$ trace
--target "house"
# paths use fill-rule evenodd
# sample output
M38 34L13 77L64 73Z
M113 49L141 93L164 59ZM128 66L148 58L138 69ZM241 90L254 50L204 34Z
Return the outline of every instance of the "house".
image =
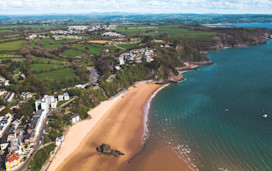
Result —
M2 105L0 107L0 112L5 109L6 106Z
M12 119L12 115L9 113L4 116L0 116L0 137L1 139L3 135L11 123Z
M56 138L56 145L58 146L62 145L61 144L64 140L64 135L62 133L62 135Z
M123 56L120 56L119 59L119 64L121 65L125 65L125 61Z
M58 102L56 98L54 98L54 96L43 95L45 96L40 100L35 101L36 112L37 111L40 109L45 110L49 110L50 108L55 109L57 106L57 102Z
M151 62L154 61L153 57L149 56L146 57L147 62Z
M64 97L65 102L66 101L70 99L70 97L68 93L64 93L63 95Z
M8 154L6 158L5 164L6 168L7 171L14 170L15 170L20 166L21 162L21 156L19 154L15 153L10 153L12 154Z
M120 66L119 66L115 66L115 68L117 71L122 69L121 68Z
M160 47L164 47L164 45L160 45Z
M8 150L10 154L15 153L21 155L23 155L25 151L22 144L21 140L18 138L13 139L10 143L10 148L9 146Z
M155 43L162 42L163 42L163 40L159 40L155 39L154 40Z
M15 93L11 92L9 92L7 96L4 98L8 101L6 102L11 102L13 99L15 95Z
M70 118L72 122L73 123L74 123L78 122L80 118L78 114L75 114L70 117Z
M58 95L58 101L63 101L64 100L64 96L62 95Z
M165 44L165 48L171 47L167 44Z

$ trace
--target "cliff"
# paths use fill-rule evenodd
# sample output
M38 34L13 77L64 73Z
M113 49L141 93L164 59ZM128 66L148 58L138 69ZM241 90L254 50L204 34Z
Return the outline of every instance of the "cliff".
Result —
M268 29L262 28L216 28L217 33L216 35L212 37L212 41L216 41L214 46L208 46L206 50L210 52L213 51L217 51L228 48L246 47L246 46L250 45L265 44L270 37L271 32Z

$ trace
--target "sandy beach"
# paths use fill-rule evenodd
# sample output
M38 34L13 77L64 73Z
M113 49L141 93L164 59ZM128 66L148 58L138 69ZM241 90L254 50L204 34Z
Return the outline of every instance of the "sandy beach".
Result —
M157 85L153 83L146 84L142 83L138 83L135 87L131 87L129 91L114 99L103 103L91 111L90 114L99 116L100 120L95 123L90 120L80 126L75 128L69 132L65 140L64 144L56 158L51 165L49 170L58 170L62 171L75 170L102 170L119 171L126 170L132 166L128 165L131 158L141 151L142 147L144 127L143 123L144 117L144 107L149 98L156 90L163 85ZM124 156L116 157L101 155L96 152L96 148L103 143L109 144L112 148L117 149L124 153ZM152 155L143 164L145 169L149 162L151 166L157 159L154 158L154 154ZM169 150L160 150L159 153L164 153L169 156L173 157L172 152L170 156ZM175 160L182 162L179 158L175 156ZM159 159L164 161L164 158Z
M92 116L92 119L88 119L80 122L72 126L69 130L65 137L65 139L60 149L53 160L48 169L48 171L55 171L57 168L64 160L66 158L73 152L77 149L83 140L87 135L101 119L107 112L110 108L114 106L116 103L121 97L121 95L118 96L110 100L105 101L95 108L91 110L90 110L88 114Z

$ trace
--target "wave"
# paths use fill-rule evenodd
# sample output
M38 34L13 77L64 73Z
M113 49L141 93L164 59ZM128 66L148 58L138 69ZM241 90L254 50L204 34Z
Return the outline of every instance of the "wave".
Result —
M160 91L166 87L170 85L171 84L166 84L155 91L148 100L144 107L144 129L143 140L142 144L144 144L148 138L149 137L148 122L149 108L150 110L151 103L153 99L157 94Z
M157 94L160 91L166 87L170 85L171 84L166 84L155 91L148 100L144 107L144 129L143 140L142 144L144 144L148 138L149 137L148 122L149 111L151 104L151 103L153 99ZM179 83L187 80L185 79L179 82Z

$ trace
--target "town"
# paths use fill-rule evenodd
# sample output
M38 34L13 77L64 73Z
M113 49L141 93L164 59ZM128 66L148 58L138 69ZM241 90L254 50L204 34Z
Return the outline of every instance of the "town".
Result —
M270 37L271 33L264 29L244 29L207 27L196 25L178 25L123 23L86 23L82 24L74 23L58 23L51 21L43 21L37 24L31 24L26 21L20 25L14 24L0 25L0 124L1 168L8 170L46 170L62 145L70 128L81 121L93 117L87 113L102 102L115 96L122 92L126 91L137 82L145 80L154 80L157 84L176 83L184 79L181 74L199 65L212 64L204 54L208 51L215 51L225 47L238 46L257 41L256 37L247 35L266 34L259 42L264 42ZM240 37L244 42L238 44L230 37ZM224 40L223 44L220 40Z

